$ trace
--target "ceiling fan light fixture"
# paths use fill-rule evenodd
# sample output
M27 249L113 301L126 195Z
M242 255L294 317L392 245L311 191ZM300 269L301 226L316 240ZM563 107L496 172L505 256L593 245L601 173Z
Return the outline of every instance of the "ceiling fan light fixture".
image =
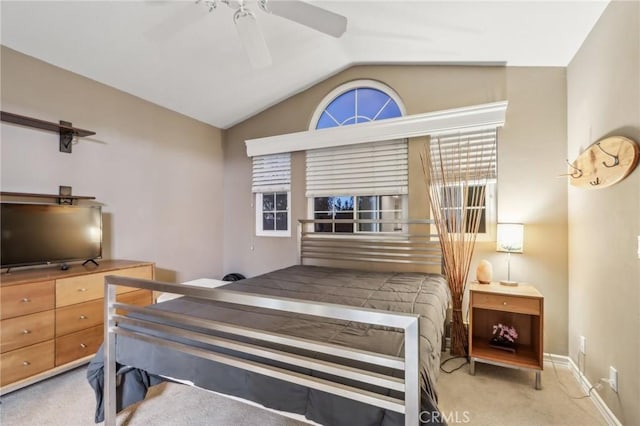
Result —
M272 62L270 53L258 23L254 14L248 9L244 7L240 7L234 14L234 22L242 44L248 56L251 63L254 68L264 68L270 66Z

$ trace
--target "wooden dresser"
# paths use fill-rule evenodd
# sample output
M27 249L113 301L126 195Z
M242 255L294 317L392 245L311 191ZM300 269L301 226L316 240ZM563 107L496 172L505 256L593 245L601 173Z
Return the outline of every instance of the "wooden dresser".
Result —
M38 268L16 271L0 275L0 395L20 388L88 362L98 349L103 339L103 308L104 276L117 275L147 279L155 279L155 268L154 263L122 260L102 260L97 268L94 264L72 265L66 272L56 268ZM143 306L153 303L152 292L119 286L117 299L123 302Z

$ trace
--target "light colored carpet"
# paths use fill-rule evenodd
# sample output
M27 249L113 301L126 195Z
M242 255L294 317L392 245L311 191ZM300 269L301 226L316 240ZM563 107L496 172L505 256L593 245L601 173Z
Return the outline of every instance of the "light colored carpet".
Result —
M438 383L441 410L451 424L528 426L547 425L575 426L601 425L605 423L589 399L571 399L583 395L571 373L563 367L557 367L557 375L551 366L545 368L543 375L543 389L537 392L533 387L533 373L476 363L476 376L469 376L467 365L452 374L441 373ZM243 426L247 425L276 426L298 426L302 423L209 392L178 384L164 384L154 388L143 403L122 412L118 415L118 426L154 425L193 426ZM1 426L93 426L95 401L93 392L85 378L85 367L77 369L1 397L0 422ZM445 365L446 370L454 368L462 360L452 360Z

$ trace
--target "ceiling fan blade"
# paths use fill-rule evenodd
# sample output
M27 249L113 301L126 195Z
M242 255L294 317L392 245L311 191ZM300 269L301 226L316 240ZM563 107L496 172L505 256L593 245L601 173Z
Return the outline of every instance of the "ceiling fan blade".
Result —
M293 21L334 37L339 37L346 31L347 23L347 18L341 15L302 1L296 0L285 0L279 1L259 0L260 8L267 12Z
M272 64L271 56L258 23L253 13L245 8L240 8L234 15L234 22L242 44L248 56L251 63L254 68L264 68Z

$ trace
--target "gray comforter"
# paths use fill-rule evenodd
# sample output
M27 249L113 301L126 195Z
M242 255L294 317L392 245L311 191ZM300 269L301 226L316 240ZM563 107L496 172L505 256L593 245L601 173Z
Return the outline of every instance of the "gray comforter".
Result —
M227 285L227 289L264 295L284 297L385 310L420 314L420 333L422 404L425 411L437 411L437 399L434 384L438 374L444 322L449 298L446 282L441 276L416 273L387 273L304 266L294 266ZM122 336L117 336L117 361L122 366L135 366L136 370L124 367L130 376L128 390L119 391L119 408L144 397L146 387L156 382L156 375L189 380L198 386L254 401L270 408L301 414L318 423L329 425L366 425L387 426L404 424L404 416L393 412L221 364L176 351ZM274 332L398 356L403 354L403 335L402 330L246 307L184 297L155 305L153 309L161 309ZM101 392L102 361L99 356L89 366L88 377L93 384L98 402L96 421L102 421ZM345 380L344 383L402 398L395 393ZM296 368L301 373L322 377L322 373ZM216 348L216 351L249 358L250 356ZM375 369L388 374L391 370ZM432 423L433 416L425 415ZM120 404L124 394L127 400Z

